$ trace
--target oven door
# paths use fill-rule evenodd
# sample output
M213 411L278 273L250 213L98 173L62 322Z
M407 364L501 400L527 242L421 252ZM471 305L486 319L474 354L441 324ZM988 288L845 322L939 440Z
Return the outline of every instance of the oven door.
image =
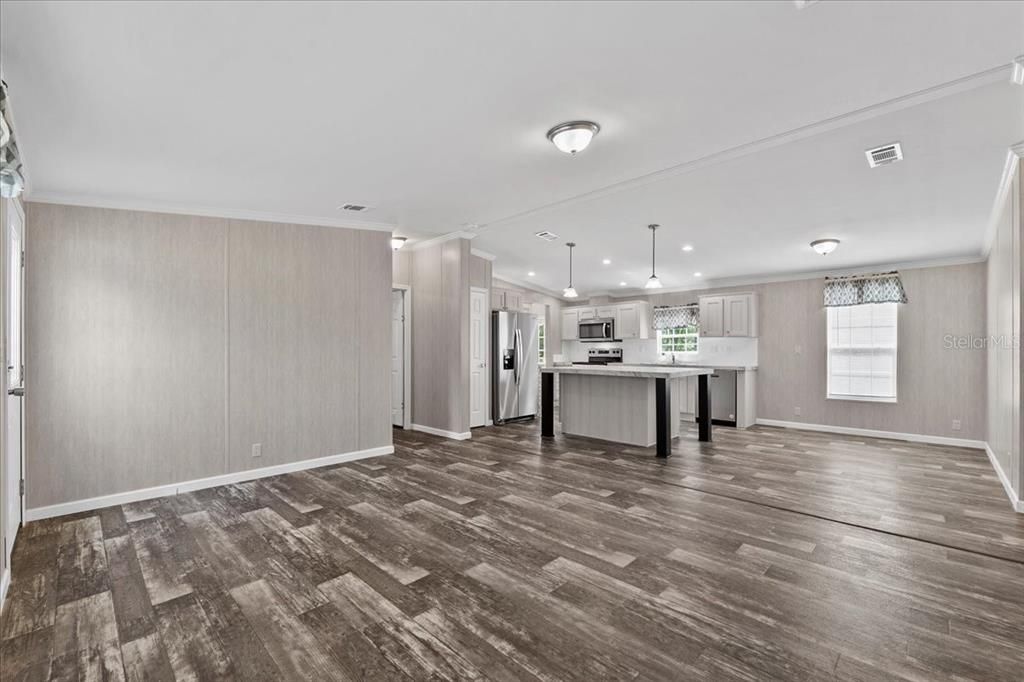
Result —
M614 338L613 332L614 325L612 320L588 320L579 323L578 332L578 337L580 341L606 341Z

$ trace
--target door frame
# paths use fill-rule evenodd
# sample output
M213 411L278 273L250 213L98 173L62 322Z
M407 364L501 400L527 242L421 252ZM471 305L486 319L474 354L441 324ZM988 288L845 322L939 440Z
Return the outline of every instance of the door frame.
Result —
M2 450L6 468L4 486L9 490L14 486L19 491L17 509L12 509L6 497L7 490L3 490L4 520L5 527L1 530L5 538L7 555L3 561L6 567L18 533L24 522L26 497L20 483L25 477L25 406L23 397L14 398L7 393L10 388L10 373L3 366L2 399L6 402L2 411L3 423L0 432L3 442ZM0 252L3 263L0 267L2 301L0 305L3 357L5 366L10 352L8 341L10 311L8 304L10 276L9 267L11 254L8 253L10 221L17 220L20 228L20 243L22 255L26 252L27 233L25 212L21 201L14 199L3 199L6 205L5 215L7 222L1 226L3 243ZM21 388L25 383L24 371L25 361L25 280L24 261L20 260L20 270L17 274L21 279L19 309L20 338ZM17 404L19 417L17 421L19 452L12 452L10 439L11 417L11 404Z
M412 323L412 308L411 304L412 290L410 285L392 284L392 291L402 291L403 305L403 393L404 397L403 418L403 428L407 430L412 429Z
M493 426L492 412L491 381L491 308L492 304L490 287L470 286L470 294L479 293L484 295L484 341L483 356L485 360L484 383L483 391L485 404L484 411L484 426Z

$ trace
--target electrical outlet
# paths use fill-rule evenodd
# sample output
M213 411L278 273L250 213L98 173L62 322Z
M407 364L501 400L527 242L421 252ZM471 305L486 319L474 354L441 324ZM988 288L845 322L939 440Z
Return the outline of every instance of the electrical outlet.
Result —
M801 411L802 413L801 407L794 407L794 416L801 416Z
M262 456L262 444L258 443L252 445L252 457L257 458Z
M962 426L961 421L960 419L956 419L952 420L952 430L955 431L960 431Z

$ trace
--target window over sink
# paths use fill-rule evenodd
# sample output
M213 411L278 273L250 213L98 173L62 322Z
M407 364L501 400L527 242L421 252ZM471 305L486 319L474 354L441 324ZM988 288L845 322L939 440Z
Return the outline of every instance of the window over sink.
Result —
M680 353L694 353L698 351L699 335L699 327L695 325L683 326L658 330L658 346L661 354Z

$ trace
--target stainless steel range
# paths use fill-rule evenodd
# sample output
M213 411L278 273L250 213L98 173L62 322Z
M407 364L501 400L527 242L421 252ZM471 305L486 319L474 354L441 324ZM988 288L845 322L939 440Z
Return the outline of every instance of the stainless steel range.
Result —
M604 365L618 363L622 363L622 348L596 348L588 350L588 360L585 362L574 362L573 365Z

